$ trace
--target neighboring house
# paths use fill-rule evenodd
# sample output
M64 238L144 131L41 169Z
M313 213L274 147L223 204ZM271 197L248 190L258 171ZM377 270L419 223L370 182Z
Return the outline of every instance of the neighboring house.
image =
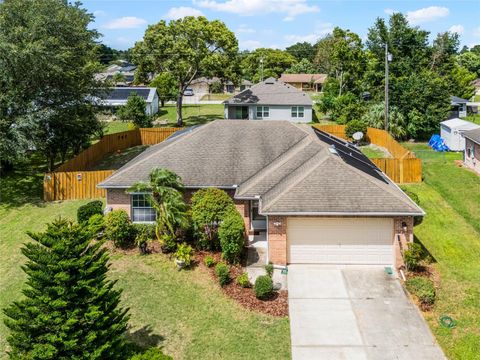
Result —
M457 118L447 120L440 123L440 136L444 141L451 151L463 151L465 148L465 138L462 136L464 132L470 130L480 128L480 126L474 123Z
M480 104L479 102L472 102L468 100L453 96L451 96L451 110L450 114L449 119L458 118L462 118L467 117L468 113L477 114L478 112L478 108Z
M308 91L321 92L323 88L323 84L325 83L327 76L326 74L282 74L279 80L284 82L300 90L304 91Z
M286 120L294 122L302 122L306 123L312 121L312 101L309 95L302 91L290 85L284 83L272 77L249 88L232 97L224 102L225 107L224 114L225 119L266 120Z
M96 80L103 81L108 81L113 82L119 74L123 79L123 81L117 82L114 84L117 86L129 86L133 84L135 75L136 66L127 62L122 62L119 64L112 64L104 71L95 75Z
M471 168L480 174L480 126L479 128L472 130L467 131L463 133L465 140L464 161L465 165Z
M192 89L195 94L204 94L213 93L211 88L212 84L221 82L221 79L217 77L208 78L206 77L200 77L193 80L188 87ZM243 79L239 86L235 86L233 82L229 80L223 84L223 93L233 93L241 91L250 88L253 84L248 80Z
M134 93L145 99L146 103L146 115L153 115L157 113L159 108L159 97L156 88L152 87L114 87L108 89L103 97L95 99L95 105L106 108L114 109L126 104L130 95Z
M208 187L222 188L232 197L250 235L248 245L264 247L268 255L264 261L279 265L303 263L328 264L372 264L391 265L396 263L399 237L413 241L413 216L424 216L423 211L353 145L304 124L293 124L286 121L234 121L219 120L177 133L167 140L148 149L97 186L106 190L107 198L106 203L107 209L124 209L135 222L155 222L155 210L144 201L146 194L126 193L127 188L140 181L148 181L150 172L156 168L168 168L180 176L187 190L186 198L188 201L196 190Z

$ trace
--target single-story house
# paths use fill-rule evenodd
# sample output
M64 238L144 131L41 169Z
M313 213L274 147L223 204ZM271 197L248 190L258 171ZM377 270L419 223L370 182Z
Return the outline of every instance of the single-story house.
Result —
M447 120L440 123L440 136L444 141L451 151L463 151L465 148L465 139L462 135L465 131L480 128L480 126L474 123L464 120L457 118L452 118L454 119Z
M225 107L224 112L225 119L262 120L284 120L307 123L312 121L312 100L308 94L272 77L245 90L223 102Z
M480 174L480 126L479 128L463 132L463 135L465 139L464 162L465 165L471 168Z
M157 91L155 87L112 87L107 90L102 98L95 98L95 104L101 107L114 109L126 104L130 95L134 93L138 95L143 98L146 102L146 115L153 115L157 113L159 108L159 97Z
M187 190L186 199L199 189L210 187L223 189L232 197L250 235L248 239L257 245L261 240L268 253L266 261L278 265L305 263L320 264L370 264L393 265L398 257L398 239L404 237L412 242L414 216L424 216L424 211L371 162L352 144L304 124L294 124L287 121L235 121L219 120L177 133L165 141L149 148L102 182L97 186L106 190L106 209L124 209L134 222L155 221L155 211L145 201L145 194L127 192L127 188L140 181L148 181L149 173L156 168L168 168L180 176Z
M451 96L451 111L448 119L458 118L462 118L466 117L469 113L476 114L478 113L478 107L480 106L480 102L475 102L460 98L455 96Z
M323 88L323 84L325 83L327 76L326 74L306 74L303 73L299 74L282 74L279 80L288 84L300 90L304 91L308 91L321 92Z

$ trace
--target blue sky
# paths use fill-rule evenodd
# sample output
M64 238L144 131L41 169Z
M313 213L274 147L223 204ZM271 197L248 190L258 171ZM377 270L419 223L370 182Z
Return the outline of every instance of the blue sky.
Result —
M409 21L434 34L448 30L459 33L462 45L472 46L480 43L480 0L425 1L421 0L400 1L396 0L390 1L330 0L324 1L302 0L183 0L179 1L157 0L102 0L88 1L84 0L83 4L96 18L94 26L103 34L102 42L119 50L131 47L136 41L141 39L147 26L162 19L169 20L189 15L203 15L210 19L220 19L235 33L239 41L240 49L254 49L260 47L284 48L298 41L314 42L337 26L350 29L365 39L368 29L377 17L388 17L390 12L397 11L407 14Z

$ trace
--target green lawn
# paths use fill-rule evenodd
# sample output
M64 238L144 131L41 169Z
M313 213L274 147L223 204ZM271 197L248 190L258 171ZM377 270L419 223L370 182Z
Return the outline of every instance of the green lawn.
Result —
M160 254L144 256L113 254L111 276L119 280L118 285L124 289L122 306L129 307L131 315L129 337L140 344L163 346L166 353L177 359L190 359L194 358L209 359L215 358L228 359L288 359L290 355L290 338L288 318L275 318L247 311L225 296L206 272L199 268L190 271L178 272L175 268L173 261ZM0 206L0 309L4 308L14 300L19 299L25 277L20 266L25 260L20 251L22 244L29 240L26 231L41 231L47 223L60 216L75 220L76 209L88 201L70 201L47 203L41 201L41 182L43 177L39 162L23 164L22 170L2 180L0 184L2 199ZM4 314L0 310L0 359L6 359L8 330L3 323Z
M201 101L223 101L228 99L235 95L227 93L225 93L215 94L214 93L210 94L206 94L202 96Z
M224 104L208 104L190 105L183 105L183 109L182 113L184 122L184 126L190 126L202 124L215 120L224 118ZM162 120L166 120L170 126L176 126L176 108L174 104L167 104L166 106L160 109L156 119Z
M416 237L427 249L436 261L434 266L438 272L440 281L437 293L437 302L432 312L425 315L438 341L450 359L477 359L480 351L480 280L480 177L467 169L461 168L454 164L454 160L462 158L460 153L436 153L430 150L430 155L425 144L403 144L414 151L423 160L424 183L406 186L419 195L420 205L427 213L422 224L415 228ZM459 324L452 330L441 327L437 319L444 314L452 316Z
M374 146L366 145L368 146L361 146L360 149L364 155L365 155L369 158L384 158L389 157L385 150L382 150L381 148Z
M129 130L128 127L128 122L120 121L116 120L118 121L113 121L105 122L105 132L104 130L105 135L114 133L121 132Z

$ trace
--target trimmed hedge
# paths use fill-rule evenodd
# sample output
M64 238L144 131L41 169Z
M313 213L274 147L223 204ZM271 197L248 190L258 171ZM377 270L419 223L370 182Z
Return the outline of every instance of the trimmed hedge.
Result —
M271 295L273 291L273 282L271 278L267 275L264 275L257 277L254 287L255 294L257 298L263 300L268 299Z
M235 207L231 207L229 211L226 212L223 220L219 227L218 234L220 240L220 244L222 252L222 256L228 263L238 263L240 260L244 245L245 239L245 228L244 221L242 217Z
M222 287L226 285L230 282L229 267L227 264L223 263L218 263L215 268L215 271L218 278L219 282Z
M114 242L115 246L120 247L130 247L133 243L135 233L128 215L124 210L113 210L106 215L105 220L105 235L106 239Z
M236 278L236 281L238 285L244 288L247 288L251 286L248 276L249 275L245 272L244 272Z
M88 203L79 207L77 211L77 222L80 224L85 222L89 220L91 216L98 214L103 215L103 205L102 201L98 200L93 201L89 202Z
M223 220L226 213L232 208L234 208L234 203L230 196L225 191L214 188L207 188L198 190L194 193L191 199L191 214L197 238L197 244L199 248L209 250L215 250L219 249L218 232L219 225Z
M403 252L403 256L404 260L407 270L412 271L414 271L418 269L420 265L420 263L424 256L423 251L423 249L420 244L416 243L409 243L407 249Z

